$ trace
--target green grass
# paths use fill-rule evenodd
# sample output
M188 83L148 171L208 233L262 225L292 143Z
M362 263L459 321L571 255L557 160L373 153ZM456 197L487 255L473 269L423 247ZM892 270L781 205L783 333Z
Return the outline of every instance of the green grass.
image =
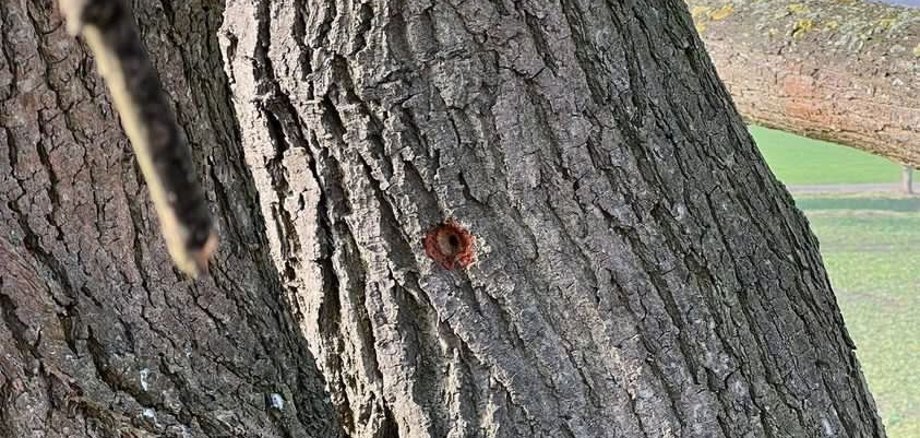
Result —
M890 437L895 438L920 437L920 292L920 210L915 199L867 199L866 206L904 204L899 207L882 210L832 208L828 209L804 209L821 244L821 251L849 332L856 343L858 356ZM852 205L852 199L845 199L840 205Z
M805 212L820 242L822 255L849 332L857 346L857 354L890 438L920 438L920 197L865 195L798 195L796 205ZM889 161L852 149L753 126L751 131L772 170L786 185L897 182L900 176L900 169Z
M787 185L840 184L879 183L897 182L900 178L900 167L889 160L851 148L831 143L807 139L793 134L751 125L750 131L763 155L776 176Z

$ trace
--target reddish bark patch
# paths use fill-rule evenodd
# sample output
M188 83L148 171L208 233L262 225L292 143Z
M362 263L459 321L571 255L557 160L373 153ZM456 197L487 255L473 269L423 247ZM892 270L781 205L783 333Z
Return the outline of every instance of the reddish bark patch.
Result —
M791 63L785 63L786 71L781 72L782 76L780 84L783 93L780 100L783 110L792 118L797 118L803 121L820 126L832 126L834 122L826 110L834 108L827 108L827 101L822 96L823 92L820 88L818 81L812 74L804 73L804 66Z
M474 260L474 249L475 239L471 233L452 220L447 221L433 228L426 233L423 243L426 255L450 271L456 267L467 268Z

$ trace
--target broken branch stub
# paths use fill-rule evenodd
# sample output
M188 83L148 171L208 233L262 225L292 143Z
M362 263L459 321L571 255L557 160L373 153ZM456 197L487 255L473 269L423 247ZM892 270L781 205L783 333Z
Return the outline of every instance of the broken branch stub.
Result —
M206 272L209 261L216 249L218 240L203 191L196 175L188 144L181 132L155 69L149 59L134 22L122 0L60 0L60 8L67 22L67 28L74 36L81 33L97 61L99 71L108 86L114 104L134 150L160 221L162 232L172 259L180 270L193 277Z

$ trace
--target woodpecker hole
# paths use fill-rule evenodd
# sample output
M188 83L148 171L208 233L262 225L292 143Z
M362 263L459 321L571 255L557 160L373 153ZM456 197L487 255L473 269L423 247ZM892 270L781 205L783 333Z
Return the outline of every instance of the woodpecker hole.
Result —
M426 255L448 270L458 267L465 268L474 261L474 239L471 233L451 219L427 231L423 242Z

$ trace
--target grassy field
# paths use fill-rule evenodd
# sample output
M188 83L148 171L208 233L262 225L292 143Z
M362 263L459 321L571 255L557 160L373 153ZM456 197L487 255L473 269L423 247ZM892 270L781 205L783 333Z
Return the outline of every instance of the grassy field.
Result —
M872 155L847 147L831 143L809 139L775 130L753 126L749 129L755 138L762 153L779 179L788 185L883 183L900 181L900 167L887 159Z
M857 346L857 352L890 438L920 438L920 197L901 197L897 195L862 194L858 195L818 195L796 196L796 204L805 212L821 245L821 251L849 332ZM752 132L771 168L785 184L845 184L898 181L899 167L880 158L842 147L760 128L751 128Z

